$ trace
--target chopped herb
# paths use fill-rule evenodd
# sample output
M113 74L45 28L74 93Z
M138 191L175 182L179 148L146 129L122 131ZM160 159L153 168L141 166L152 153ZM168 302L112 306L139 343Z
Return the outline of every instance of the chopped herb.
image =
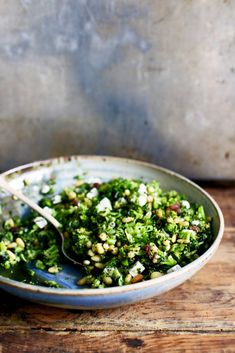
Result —
M65 246L69 254L83 264L86 275L78 281L78 285L84 285L95 288L102 288L110 286L119 286L159 277L163 275L177 270L196 259L209 248L212 242L211 217L206 216L204 207L186 199L185 195L181 195L174 191L163 191L156 180L146 183L140 180L133 180L117 178L103 183L97 178L90 179L88 182L77 176L74 185L63 190L60 194L56 194L52 188L53 183L44 184L41 191L42 195L39 204L53 214L62 225L65 238ZM57 233L52 226L32 210L25 218L10 218L3 223L3 228L0 232L0 266L7 269L20 262L33 262L36 267L54 274L61 270L60 265L62 255L60 249L60 240ZM47 284L55 286L54 281Z

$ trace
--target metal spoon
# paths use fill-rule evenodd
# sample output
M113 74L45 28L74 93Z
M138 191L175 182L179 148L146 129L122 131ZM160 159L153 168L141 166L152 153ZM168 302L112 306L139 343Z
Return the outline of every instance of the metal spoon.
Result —
M59 234L60 234L62 242L61 247L62 252L65 257L76 265L80 265L82 264L72 258L65 252L64 245L64 236L61 230L61 224L50 214L29 198L20 191L15 189L2 177L0 177L0 187L6 190L15 196L26 204L47 220L48 222L52 224Z

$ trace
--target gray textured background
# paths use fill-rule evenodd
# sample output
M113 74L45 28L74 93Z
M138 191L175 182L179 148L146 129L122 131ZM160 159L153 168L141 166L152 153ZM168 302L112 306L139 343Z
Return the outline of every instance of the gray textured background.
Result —
M223 0L77 0L0 0L0 170L38 159L62 155L87 153L126 156L154 162L195 178L235 178L235 1Z

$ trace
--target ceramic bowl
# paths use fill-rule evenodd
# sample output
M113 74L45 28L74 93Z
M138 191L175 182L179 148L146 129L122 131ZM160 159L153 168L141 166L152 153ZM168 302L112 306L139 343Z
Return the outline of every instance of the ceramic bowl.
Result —
M176 272L167 274L159 278L125 286L100 289L90 289L78 288L75 284L80 275L79 267L65 265L63 272L55 278L58 282L64 284L65 289L50 288L39 285L33 285L21 282L16 271L7 277L1 272L0 279L0 288L10 293L34 302L58 307L80 309L95 309L116 307L140 301L164 293L186 281L206 264L215 252L221 240L224 229L223 215L219 207L212 197L193 182L178 174L160 167L139 161L121 158L96 156L74 156L70 157L60 158L37 162L19 167L3 173L13 187L21 189L36 201L40 198L39 192L41 185L51 177L56 177L56 190L59 191L73 182L76 175L82 175L86 178L99 178L103 181L116 177L133 178L141 178L145 181L158 180L162 188L167 190L173 189L185 195L190 201L199 203L203 205L207 214L213 217L212 226L214 240L209 249L197 259ZM9 211L22 214L25 210L19 201L14 201L6 192L1 192L0 197L3 208L3 216L7 217ZM48 279L50 275L38 270L38 276ZM30 186L24 187L24 180L30 181Z

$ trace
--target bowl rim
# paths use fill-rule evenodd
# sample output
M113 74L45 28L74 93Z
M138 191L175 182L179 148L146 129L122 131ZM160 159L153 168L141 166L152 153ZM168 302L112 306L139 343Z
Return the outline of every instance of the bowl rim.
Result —
M63 162L89 160L94 160L103 162L107 161L118 162L124 162L136 165L153 169L174 177L185 182L205 196L213 206L217 214L219 222L219 229L214 241L208 249L200 257L176 271L155 279L151 279L137 283L128 285L94 289L90 288L79 289L52 288L29 284L14 280L0 275L0 285L3 289L6 287L12 287L19 290L25 290L36 293L58 296L88 297L95 296L95 297L107 295L112 295L140 290L152 287L158 284L160 285L166 282L181 276L183 274L191 271L198 264L206 263L212 256L214 254L220 243L224 232L224 218L221 210L219 206L212 196L198 185L186 177L172 170L159 166L156 164L129 158L101 155L73 155L69 156L63 156L36 161L18 166L10 169L0 174L3 177L8 177L10 180L14 180L14 175L20 175L27 171L35 169L39 169L53 164L58 165Z

